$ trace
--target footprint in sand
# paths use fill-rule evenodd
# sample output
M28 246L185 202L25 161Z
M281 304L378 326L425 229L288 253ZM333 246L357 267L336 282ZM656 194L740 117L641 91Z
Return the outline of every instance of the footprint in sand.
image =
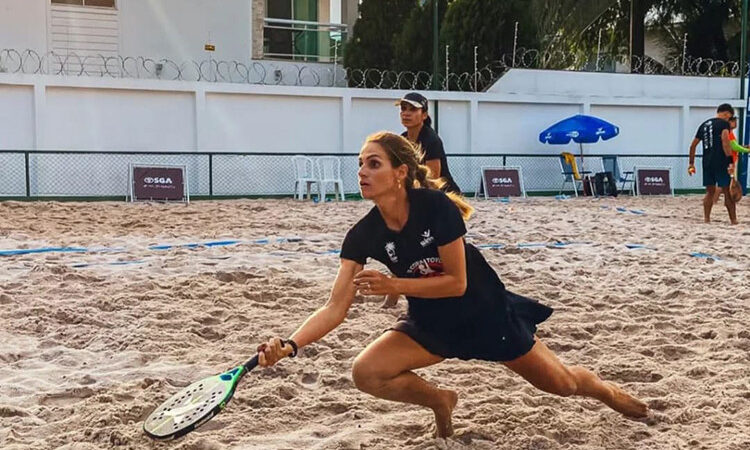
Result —
M309 373L304 373L301 378L301 383L305 385L311 385L316 384L319 376L320 375L316 372L307 372Z
M25 410L11 406L4 406L0 405L0 417L6 418L9 417L24 417L29 415Z
M694 354L695 352L687 347L675 345L665 345L657 349L661 353L666 360L672 361L677 360L686 356Z
M636 382L643 383L650 383L657 382L663 379L663 375L644 368L645 369L621 369L613 371L603 371L603 373L607 378L615 380L622 383Z
M8 353L6 354L0 354L0 361L1 361L8 364L16 362L23 358L23 356L19 353Z
M199 329L193 328L189 331L207 340L211 341L215 341L223 339L226 335L209 327L204 327Z
M49 406L66 406L74 404L94 395L94 391L86 386L82 388L77 388L61 393L49 394L42 396L39 402L40 405Z
M79 382L79 384L84 385L90 385L95 383L96 381L94 378L87 374L83 376Z
M294 399L297 395L297 392L293 387L285 385L283 385L279 387L279 395L282 399L286 400L290 400Z
M252 279L263 278L263 276L247 272L235 271L237 272L217 272L215 275L216 278L221 281L227 283L238 283L243 284Z
M221 320L218 318L210 316L203 316L205 317L193 318L192 320L203 325L215 325L221 323Z
M202 433L220 430L226 427L226 423L219 420L212 420L207 423L196 430L196 433Z

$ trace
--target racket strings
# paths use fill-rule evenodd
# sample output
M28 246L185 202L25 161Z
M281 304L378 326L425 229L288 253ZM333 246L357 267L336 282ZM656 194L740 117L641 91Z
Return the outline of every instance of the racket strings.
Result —
M211 383L201 382L195 386L189 386L185 391L175 394L174 398L168 400L149 417L144 425L148 429L161 434L169 434L174 433L191 425L199 420L222 401L226 394L227 390L225 383Z

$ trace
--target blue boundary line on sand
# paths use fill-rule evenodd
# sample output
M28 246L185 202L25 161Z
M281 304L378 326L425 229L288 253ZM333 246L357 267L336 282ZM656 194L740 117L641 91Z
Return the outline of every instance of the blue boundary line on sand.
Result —
M161 251L184 248L189 249L222 247L245 244L264 245L274 243L301 242L305 239L298 237L279 237L275 238L263 238L248 240L231 239L196 243L154 245L147 247L148 250ZM43 247L43 248L0 250L0 256L15 256L31 254L54 253L92 253L115 252L126 252L125 248ZM534 242L518 243L513 246L520 249L529 248L566 248L570 246L595 244L591 242L575 242L557 241L555 242ZM128 261L81 263L73 263L70 267L81 268L99 265L134 265L147 263L143 259L134 261ZM330 249L325 251L302 252L297 251L287 252L282 251L269 253L274 256L291 256L295 254L306 254L319 256L340 254L340 249ZM505 249L509 244L498 243L476 244L478 249ZM634 250L640 249L657 251L657 249L644 244L632 243L623 244L627 249ZM718 261L722 260L718 257L710 254L699 252L691 252L688 256ZM638 214L642 212L628 211Z
M168 250L180 248L194 249L203 247L207 248L245 244L263 244L293 242L301 242L303 238L295 237L286 237L282 238L264 238L244 241L242 240L229 240L211 241L199 243L172 244L154 245L147 247L150 250ZM42 248L0 250L0 257L5 256L17 256L31 254L54 253L91 253L114 252L125 252L126 248L110 248L104 247L98 248L76 247L40 247Z
M27 249L22 249L0 250L0 256L15 256L29 254L54 253L82 253L89 252L89 248L77 247L45 247L41 248Z

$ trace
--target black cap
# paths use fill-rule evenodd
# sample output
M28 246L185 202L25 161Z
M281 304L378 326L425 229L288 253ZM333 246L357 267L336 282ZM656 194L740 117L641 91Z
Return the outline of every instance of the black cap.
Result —
M416 108L420 108L427 112L428 110L428 100L422 95L416 92L412 92L405 95L399 100L394 105L399 105L403 102L409 103Z

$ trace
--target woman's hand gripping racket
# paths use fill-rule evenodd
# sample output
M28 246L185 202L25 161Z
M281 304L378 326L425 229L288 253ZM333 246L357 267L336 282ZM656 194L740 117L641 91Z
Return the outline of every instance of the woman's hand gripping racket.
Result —
M151 412L144 422L143 429L148 436L154 439L165 440L178 438L198 428L223 410L232 397L240 380L259 364L259 355L263 352L265 365L269 365L276 361L266 361L269 355L267 344L262 344L258 349L258 353L245 363L224 373L206 378L195 382L176 393ZM288 356L293 357L297 355L298 348L296 343L291 340L284 340L277 343Z

